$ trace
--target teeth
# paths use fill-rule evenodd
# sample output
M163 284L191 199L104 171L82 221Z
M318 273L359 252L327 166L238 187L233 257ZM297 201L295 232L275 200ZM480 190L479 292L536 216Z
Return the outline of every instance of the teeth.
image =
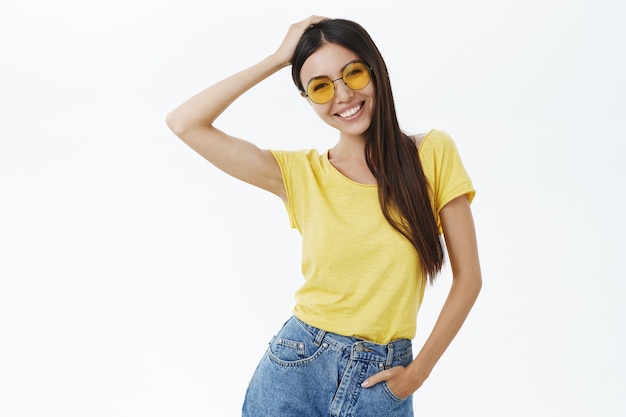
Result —
M359 105L343 112L338 114L339 116L343 118L347 118L355 114L361 109L362 105L360 103Z

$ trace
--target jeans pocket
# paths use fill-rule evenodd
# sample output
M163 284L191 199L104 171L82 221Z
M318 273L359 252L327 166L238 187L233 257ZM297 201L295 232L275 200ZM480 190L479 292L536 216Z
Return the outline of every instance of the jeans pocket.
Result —
M320 343L316 344L314 336L308 331L303 328L295 320L290 320L285 324L281 330L272 340L268 349L268 356L274 363L284 366L301 366L315 361L329 346L325 343Z
M387 382L383 381L382 384L384 392L385 392L390 399L396 402L402 402L406 401L406 400L411 397L403 398L399 397L393 393L393 392L388 385Z
M413 358L412 353L411 347L408 347L397 357L392 361L391 367L399 366L406 367L411 363ZM383 389L386 395L392 400L396 402L402 402L406 401L410 397L404 398L397 396L391 389L386 381L382 382Z
M276 338L273 346L272 353L283 360L288 361L295 361L303 359L306 357L305 347L304 342L300 341L295 341L283 338Z
M300 358L295 350L291 349L279 348L272 344L267 353L270 360L278 365L290 367L303 366L314 362L327 350L328 346L327 344L323 343L314 351L312 355Z

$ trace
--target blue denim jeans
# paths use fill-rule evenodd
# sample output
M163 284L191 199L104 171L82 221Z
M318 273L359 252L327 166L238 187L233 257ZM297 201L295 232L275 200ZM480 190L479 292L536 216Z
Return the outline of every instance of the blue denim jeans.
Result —
M398 398L384 382L369 388L362 388L361 384L365 379L386 368L397 366L407 366L412 360L411 340L402 339L383 345L355 338L338 335L320 330L292 317L284 325L278 334L271 340L270 345L258 366L249 385L243 407L243 417L409 417L413 416L412 398Z

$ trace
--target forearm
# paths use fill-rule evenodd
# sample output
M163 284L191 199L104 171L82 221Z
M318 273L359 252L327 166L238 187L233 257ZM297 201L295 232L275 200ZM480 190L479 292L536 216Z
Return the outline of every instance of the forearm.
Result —
M186 136L186 132L195 131L203 131L212 126L215 119L245 92L271 75L290 64L296 47L305 29L326 18L319 16L312 16L297 23L292 24L278 49L262 61L219 82L190 98L167 116L167 124L179 137Z
M258 63L223 80L207 88L189 99L168 114L167 123L172 130L180 136L186 131L196 128L210 127L221 113L225 110L246 91L289 64L274 53Z
M454 279L448 296L435 325L429 337L415 359L407 368L412 377L411 378L417 385L416 390L423 383L459 331L473 306L481 288L481 282L480 271L465 277L458 277Z

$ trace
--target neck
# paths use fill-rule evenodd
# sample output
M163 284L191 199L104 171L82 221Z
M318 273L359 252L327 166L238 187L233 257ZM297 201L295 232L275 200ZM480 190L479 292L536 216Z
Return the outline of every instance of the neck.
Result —
M364 154L365 148L365 138L362 136L351 136L341 135L339 140L335 146L330 151L332 155L333 159L359 159L364 160L365 156Z

